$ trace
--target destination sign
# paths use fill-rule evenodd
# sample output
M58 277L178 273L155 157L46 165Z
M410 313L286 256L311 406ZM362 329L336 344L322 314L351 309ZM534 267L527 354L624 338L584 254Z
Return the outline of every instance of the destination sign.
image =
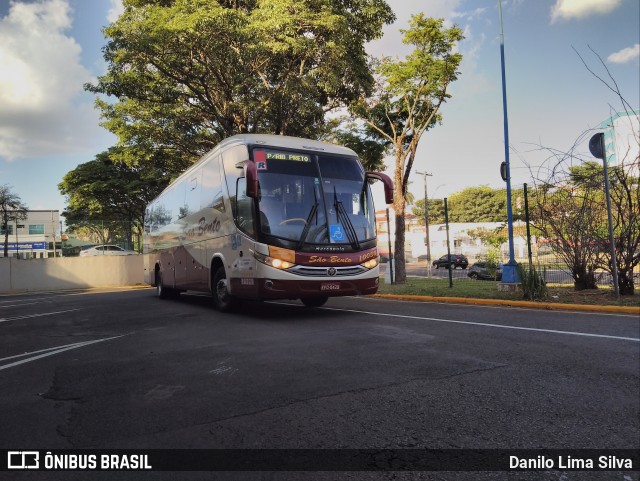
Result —
M277 160L288 161L307 162L311 162L311 158L310 155L297 153L293 153L277 151L266 151L266 160Z

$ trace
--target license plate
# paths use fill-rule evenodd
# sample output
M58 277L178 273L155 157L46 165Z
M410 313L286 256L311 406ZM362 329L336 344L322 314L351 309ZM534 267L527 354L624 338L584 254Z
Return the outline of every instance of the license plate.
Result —
M323 291L328 291L339 290L340 288L340 284L338 283L322 283L320 286L320 290Z

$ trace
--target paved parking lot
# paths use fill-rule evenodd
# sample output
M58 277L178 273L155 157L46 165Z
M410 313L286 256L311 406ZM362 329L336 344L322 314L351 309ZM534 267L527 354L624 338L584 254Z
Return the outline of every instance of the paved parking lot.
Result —
M636 316L556 312L432 303L399 302L369 298L331 299L324 309L306 309L299 302L247 303L237 313L221 314L212 308L208 297L183 295L179 301L159 301L149 289L36 294L0 297L0 442L5 450L20 447L47 449L82 448L403 448L616 448L637 449L639 428L640 322ZM463 479L443 476L432 479Z

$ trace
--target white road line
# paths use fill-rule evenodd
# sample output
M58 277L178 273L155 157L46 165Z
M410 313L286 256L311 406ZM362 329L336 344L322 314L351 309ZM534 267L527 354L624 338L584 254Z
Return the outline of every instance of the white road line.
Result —
M75 308L77 309L73 309L67 310L42 313L28 315L5 318L0 318L0 323L5 322L9 322L18 320L27 319L46 316L65 313L77 311L82 310L79 308Z
M518 326L504 325L445 319L385 313L326 307L320 309L347 312L378 316L384 316L420 320L426 320L438 322L450 323L488 327L530 331L579 336L601 338L640 342L640 338L627 337L588 333L534 328Z
M33 302L18 304L0 305L0 309L3 308L17 307L21 307L29 305L41 304L46 303L51 303L54 301L36 301L34 302Z
M42 298L34 297L29 297L25 299L14 299L2 301L0 301L0 304L15 303L32 303L33 301L40 302L47 300L55 299L55 298L59 296L52 296L48 297L40 297ZM1 307L6 307L4 306L0 306Z
M39 350L11 356L3 358L0 358L0 362L21 357L27 356L40 353L64 348L69 347L80 345L85 343L87 341L83 341L79 342L66 345L58 346L53 347Z
M84 347L89 345L123 337L130 334L123 334L125 335L116 336L92 341L88 341L76 344L73 344L54 351L42 354L26 359L12 363L0 366L0 370L6 369L30 362L46 357L58 354L74 349ZM33 353L41 352L42 351L37 351Z

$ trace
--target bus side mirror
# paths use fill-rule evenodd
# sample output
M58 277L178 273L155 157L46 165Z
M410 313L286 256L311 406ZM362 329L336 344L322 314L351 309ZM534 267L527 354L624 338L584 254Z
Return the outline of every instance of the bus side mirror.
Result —
M379 180L383 182L385 197L385 201L388 205L393 203L394 191L393 184L390 178L386 174L379 172L366 172L366 178L367 180L371 179L375 180Z
M254 161L248 160L245 164L246 191L246 195L251 198L258 198L259 194L258 179L257 167Z

